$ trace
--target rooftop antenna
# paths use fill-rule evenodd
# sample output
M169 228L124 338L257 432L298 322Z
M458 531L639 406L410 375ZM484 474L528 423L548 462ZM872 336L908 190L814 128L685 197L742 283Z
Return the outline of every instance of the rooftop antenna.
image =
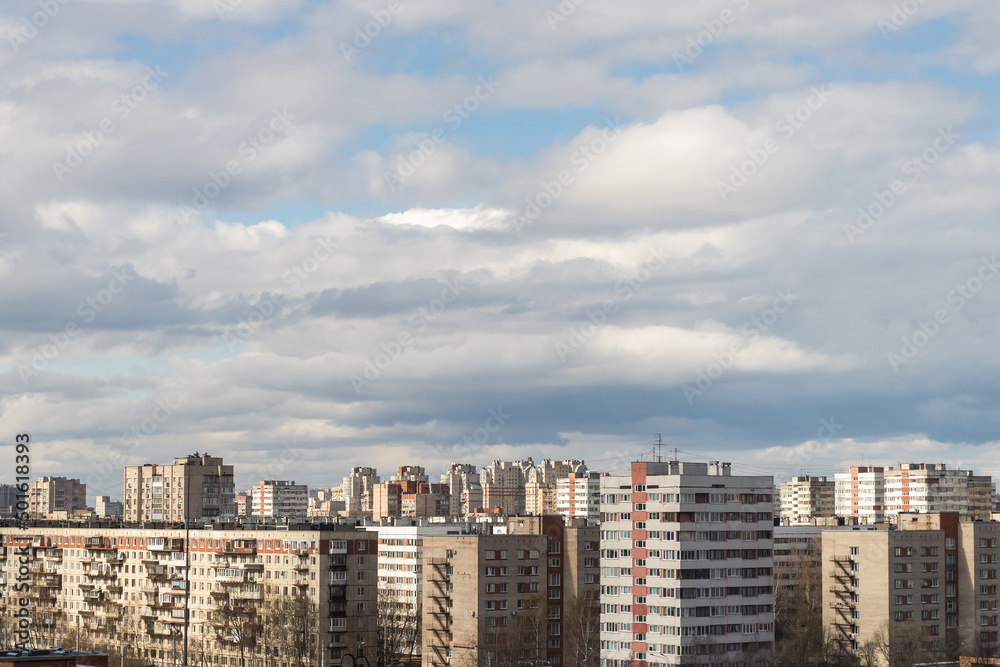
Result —
M654 434L655 440L654 444L657 449L657 462L662 463L662 439L661 434Z

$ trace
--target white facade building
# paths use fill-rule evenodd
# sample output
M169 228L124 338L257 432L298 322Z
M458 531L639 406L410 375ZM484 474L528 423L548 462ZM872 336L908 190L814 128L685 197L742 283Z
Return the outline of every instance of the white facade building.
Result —
M587 471L584 465L580 464L577 469L567 477L558 479L556 483L556 513L561 515L568 519L578 517L586 518L589 523L598 523L600 516L601 486L600 473L592 471Z
M306 517L308 512L308 485L297 485L292 481L264 480L258 485L251 488L249 515L255 517Z
M633 462L630 476L601 477L601 623L600 638L602 667L623 667L627 665L682 664L700 663L719 665L750 663L756 655L767 655L774 649L773 540L774 485L772 476L731 476L729 463Z

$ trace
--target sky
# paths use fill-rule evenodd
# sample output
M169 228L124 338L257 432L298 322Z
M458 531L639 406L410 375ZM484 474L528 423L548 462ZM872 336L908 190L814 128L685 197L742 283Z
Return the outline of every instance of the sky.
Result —
M997 139L1000 63L995 37L1000 5L989 0L800 2L748 0L510 0L470 3L427 0L5 0L0 18L0 470L14 470L14 436L31 435L30 474L80 477L94 494L122 495L122 466L164 462L198 451L233 462L240 489L266 477L332 487L354 466L373 465L385 476L410 463L439 474L452 461L486 465L494 459L584 458L593 469L621 472L662 437L664 457L732 461L737 474L830 474L859 463L940 462L998 475L998 393L1000 152Z

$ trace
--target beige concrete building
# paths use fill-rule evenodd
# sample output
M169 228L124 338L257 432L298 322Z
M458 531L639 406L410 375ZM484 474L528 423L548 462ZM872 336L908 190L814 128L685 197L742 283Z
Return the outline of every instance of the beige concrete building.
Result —
M301 654L305 664L319 664L319 652L324 644L327 664L335 664L347 653L366 652L373 664L376 630L373 618L377 597L377 541L371 534L349 530L192 530L186 543L184 530L129 528L70 528L54 527L0 528L0 571L5 583L16 579L22 555L26 555L30 577L30 609L40 645L56 644L81 630L86 646L129 647L131 655L159 664L180 664L183 633L187 624L190 664L225 665L243 658L247 667L261 667L295 661L291 656ZM280 610L280 618L269 618L268 611Z
M814 519L831 517L835 516L835 482L824 476L793 476L789 482L780 482L780 514L782 521L791 525L808 524Z
M449 467L448 471L441 476L440 482L448 488L449 498L449 512L452 517L459 517L470 514L483 507L483 491L479 474L476 467L470 464L453 463Z
M509 517L505 534L424 537L423 666L477 667L484 665L547 663L554 666L580 664L579 653L589 649L593 659L586 664L594 664L597 656L598 627L597 600L599 565L598 528L585 526L566 526L560 517ZM589 600L594 613L583 612L584 600ZM589 630L579 627L588 617L592 624Z
M37 518L51 518L62 512L62 517L71 516L76 512L88 510L86 499L86 485L78 479L68 479L64 477L50 477L46 476L28 484L28 510L31 516Z
M341 495L345 505L346 516L353 517L371 516L372 508L372 495L373 487L381 481L375 468L365 467L354 467L348 477L344 477L341 489Z
M232 465L225 465L221 458L195 453L186 457L174 459L173 465L146 464L142 466L130 466L125 468L125 480L124 519L129 522L150 521L177 521L236 517L235 491Z
M556 460L544 459L538 466L530 459L510 462L495 460L491 466L483 468L480 475L483 491L483 508L498 508L502 513L510 516L533 513L546 514L555 506L556 484L559 479L567 477L585 463L581 460ZM528 491L529 483L531 487L530 495ZM529 505L533 511L529 511Z
M900 513L897 525L861 526L822 531L824 588L824 619L833 639L846 649L856 651L883 627L888 627L891 642L914 625L922 630L923 643L934 659L949 659L959 653L981 655L996 654L998 648L997 561L1000 527L999 523L962 521L958 512L941 513Z

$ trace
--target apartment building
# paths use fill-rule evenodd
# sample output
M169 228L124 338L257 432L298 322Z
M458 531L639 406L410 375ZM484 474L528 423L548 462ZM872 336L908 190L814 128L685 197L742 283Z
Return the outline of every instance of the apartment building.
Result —
M581 460L555 460L545 459L537 465L530 459L510 462L495 460L491 466L483 468L480 475L483 491L483 508L497 508L505 515L518 515L531 513L545 514L554 506L557 480L568 476L585 463ZM529 513L529 505L533 511Z
M508 517L507 525L493 534L424 537L423 645L422 664L426 667L445 665L465 667L508 664L592 665L596 662L598 634L599 540L596 526L567 526L561 517L518 517ZM581 658L589 648L593 659ZM593 611L588 613L585 606L588 600Z
M555 512L568 519L577 518L582 518L591 523L597 523L600 516L601 489L600 484L600 473L588 470L581 464L574 472L563 478L558 479L556 483L556 493Z
M298 485L293 481L265 480L250 489L250 504L249 515L256 517L270 517L299 518L307 516L308 496L308 487L304 485Z
M483 491L478 471L476 467L470 464L453 463L449 467L448 471L441 476L440 483L445 485L448 489L449 499L449 515L455 517L460 517L470 514L483 507Z
M835 478L835 511L838 516L849 517L861 524L879 523L885 520L885 468L880 466L852 466L847 473L836 473Z
M448 489L447 485L405 480L373 485L371 493L372 503L372 518L377 520L383 518L449 516L450 508Z
M262 667L286 663L319 664L319 651L324 647L326 664L336 664L346 653L367 655L375 663L377 580L377 539L369 533L340 528L304 530L235 530L191 529L186 539L184 530L129 528L67 528L54 525L27 529L0 527L0 584L11 584L18 576L22 555L28 557L30 613L39 645L56 645L71 637L89 647L127 648L127 655L156 664L181 664L178 652L187 625L190 664L227 665L242 660L247 667Z
M125 468L125 480L124 519L129 522L151 521L178 521L235 517L236 511L233 465L224 465L222 458L196 452L186 457L175 458L172 465L146 464L142 466L130 466Z
M894 519L901 512L928 512L957 511L963 519L988 520L992 509L993 482L989 476L976 475L971 471L948 469L945 464L901 463L898 468L866 466L852 467L849 472L836 474L836 515L854 519L857 523L868 524Z
M782 522L793 525L800 524L808 524L814 519L832 517L836 515L836 483L824 476L793 476L789 482L780 482L780 515Z
M630 475L601 477L601 658L603 667L644 667L657 664L693 665L698 664L732 665L751 662L755 656L769 654L774 647L773 477L732 475L730 463L633 462Z
M372 495L373 487L381 481L375 468L365 467L353 467L348 477L344 477L341 489L341 495L345 505L346 516L353 517L371 516L372 506Z
M998 648L997 563L1000 523L961 521L959 512L937 513L900 513L897 525L863 526L822 531L824 578L824 622L834 640L847 650L857 651L883 627L888 627L890 641L895 643L915 626L919 628L922 647L935 659L945 659L960 652L967 655L996 655Z
M98 496L95 501L95 512L98 518L123 518L124 506L121 501L112 501L109 496Z
M37 518L53 518L56 512L64 513L64 517L71 516L76 512L89 510L86 503L86 485L78 479L68 479L64 477L53 477L43 476L28 484L28 510L31 516Z

